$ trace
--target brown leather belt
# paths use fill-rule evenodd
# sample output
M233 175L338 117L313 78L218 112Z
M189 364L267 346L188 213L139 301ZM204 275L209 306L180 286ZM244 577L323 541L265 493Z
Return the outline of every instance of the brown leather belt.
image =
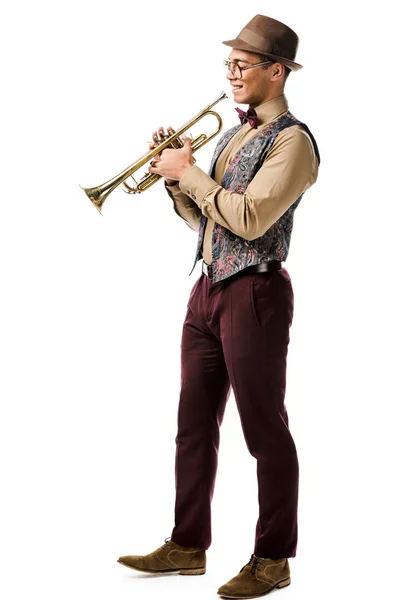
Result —
M250 273L265 272L269 271L278 270L282 268L282 263L278 260L269 260L268 262L264 262L244 268L237 273L230 277L235 277L244 274ZM202 272L210 278L212 278L212 265L208 265L203 259L202 264Z

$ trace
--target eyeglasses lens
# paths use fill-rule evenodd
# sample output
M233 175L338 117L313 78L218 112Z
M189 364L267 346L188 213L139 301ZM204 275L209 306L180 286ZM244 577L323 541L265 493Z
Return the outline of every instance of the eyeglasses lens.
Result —
M241 76L241 72L237 64L236 63L232 63L232 71L233 75L237 78L240 78Z
M237 63L226 61L224 61L225 66L228 71L229 69L234 76L234 77L240 79L241 77L241 71Z

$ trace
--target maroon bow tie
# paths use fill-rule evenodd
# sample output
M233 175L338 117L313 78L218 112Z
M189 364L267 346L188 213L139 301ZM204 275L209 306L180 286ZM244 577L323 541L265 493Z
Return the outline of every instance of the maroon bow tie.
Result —
M258 128L257 123L257 114L255 110L255 109L250 107L247 111L244 111L239 108L235 108L235 109L238 113L240 121L242 125L247 122L251 125L252 128Z

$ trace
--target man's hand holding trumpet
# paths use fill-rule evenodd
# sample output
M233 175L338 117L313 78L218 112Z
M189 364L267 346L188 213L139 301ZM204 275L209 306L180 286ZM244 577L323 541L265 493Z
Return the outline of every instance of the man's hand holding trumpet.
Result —
M181 179L183 175L195 162L192 152L191 139L182 133L183 147L178 149L169 148L165 148L161 153L156 155L151 162L148 171L162 176L165 178L167 185L172 185ZM158 132L154 131L152 135L153 139L149 146L150 150L156 148L159 143L161 143L165 137L164 127L159 127ZM171 126L167 128L169 135L173 129Z

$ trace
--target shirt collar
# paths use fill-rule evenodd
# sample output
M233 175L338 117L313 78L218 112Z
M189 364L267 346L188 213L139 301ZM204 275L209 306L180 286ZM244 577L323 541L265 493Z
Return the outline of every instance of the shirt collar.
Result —
M270 123L283 113L288 110L288 103L285 93L260 105L255 109L257 114L257 125L262 126L266 125Z

